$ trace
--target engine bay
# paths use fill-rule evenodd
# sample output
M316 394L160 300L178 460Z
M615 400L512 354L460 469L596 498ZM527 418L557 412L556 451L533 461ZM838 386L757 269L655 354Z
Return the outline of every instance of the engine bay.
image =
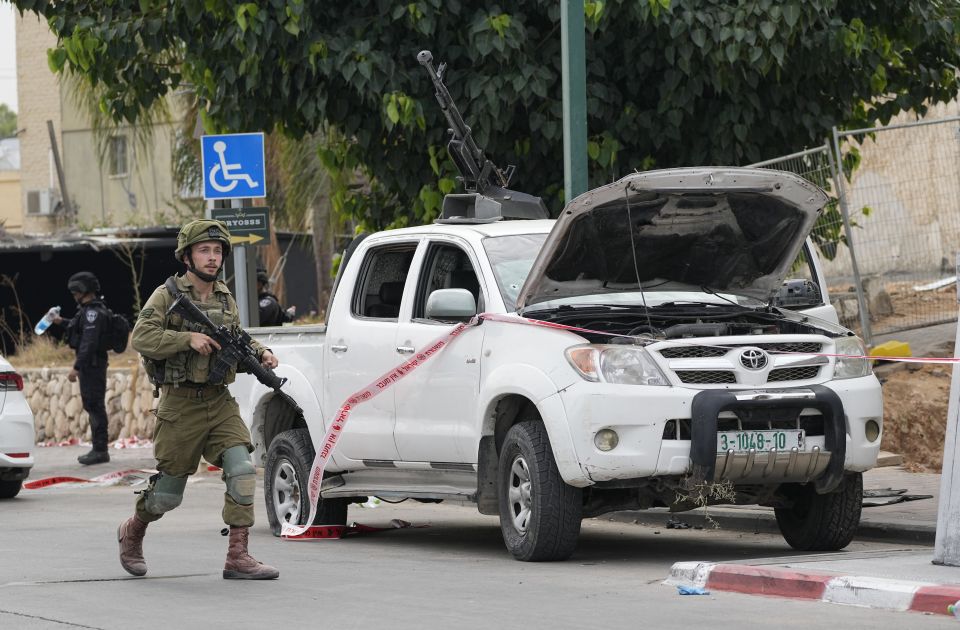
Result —
M775 307L753 308L731 305L673 304L647 308L640 306L562 306L548 310L528 311L525 316L534 319L572 326L596 332L579 332L593 343L642 343L648 340L657 341L688 338L789 334L818 334L833 337L847 335L837 327L807 318L795 313L787 314Z

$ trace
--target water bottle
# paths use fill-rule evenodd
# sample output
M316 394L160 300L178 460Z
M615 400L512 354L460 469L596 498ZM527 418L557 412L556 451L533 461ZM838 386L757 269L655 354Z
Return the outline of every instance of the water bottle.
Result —
M60 306L56 306L49 309L47 313L43 317L35 326L34 331L36 335L42 335L53 322L60 314L61 308Z

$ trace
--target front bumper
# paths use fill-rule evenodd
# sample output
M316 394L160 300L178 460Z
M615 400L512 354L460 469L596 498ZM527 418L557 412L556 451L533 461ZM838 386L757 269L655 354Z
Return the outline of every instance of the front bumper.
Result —
M825 493L835 489L842 480L846 447L846 423L842 401L834 391L819 385L782 390L739 391L733 390L708 390L697 393L692 402L691 445L690 455L693 482L714 482L717 478L732 479L744 483L762 483L769 480L784 481L800 481L815 480L817 492ZM798 415L809 408L821 414L823 425L823 445L813 445L808 451L793 447L788 451L755 452L718 452L717 443L718 419L722 412L742 413L760 416L794 412Z
M875 466L883 433L869 441L864 427L871 419L882 426L882 398L879 382L871 376L777 390L714 389L702 390L674 387L623 386L600 383L577 383L556 394L563 405L540 405L542 412L559 409L563 417L548 419L568 426L578 466L564 466L558 461L561 474L570 485L583 486L599 482L694 474L694 464L705 474L712 466L713 474L740 483L776 484L786 481L811 481L829 469L829 478L819 484L831 483L844 471L865 471ZM758 453L748 462L748 453L732 457L716 452L716 422L708 420L708 409L721 416L732 416L732 410L720 402L749 392L772 395L776 392L792 392L801 398L803 414L818 414L823 417L823 434L807 434L803 452ZM621 440L615 449L605 452L598 450L592 441L596 432L605 428L615 429ZM670 427L680 423L690 428L687 434L670 435ZM746 404L764 407L762 399ZM693 437L694 426L707 422L697 428L697 439Z

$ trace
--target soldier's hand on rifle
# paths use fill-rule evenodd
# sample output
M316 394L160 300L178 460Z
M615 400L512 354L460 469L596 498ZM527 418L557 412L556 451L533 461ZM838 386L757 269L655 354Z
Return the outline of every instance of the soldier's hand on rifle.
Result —
M262 355L260 360L262 365L266 368L273 369L278 366L279 362L275 355L269 350L265 350Z
M210 354L216 350L218 350L222 347L213 339L204 333L194 332L190 332L190 346L192 349L205 356Z

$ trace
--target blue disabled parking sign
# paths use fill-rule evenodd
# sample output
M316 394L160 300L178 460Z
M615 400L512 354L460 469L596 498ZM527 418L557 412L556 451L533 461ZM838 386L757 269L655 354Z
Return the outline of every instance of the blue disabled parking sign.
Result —
M204 199L230 199L261 198L266 196L264 157L264 133L240 133L238 134L211 135L201 136Z

